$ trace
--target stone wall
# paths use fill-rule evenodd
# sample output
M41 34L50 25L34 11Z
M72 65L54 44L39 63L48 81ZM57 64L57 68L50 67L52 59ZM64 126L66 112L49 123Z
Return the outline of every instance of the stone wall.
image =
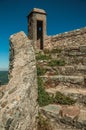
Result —
M4 87L0 91L0 130L36 130L36 119L38 111L37 98L37 83L36 68L36 64L34 51L30 41L23 32L22 32L15 34L10 37L10 65L9 74L10 80L8 85Z
M48 36L45 41L44 45L45 50L50 50L51 52L52 58L54 59L63 60L65 61L65 65L73 65L73 66L75 65L86 65L86 28L81 28L83 29L80 29L68 32L61 34L60 34L53 36ZM84 67L82 66L83 68L84 70ZM52 53L53 52L55 53Z
M62 49L67 48L71 48L71 46L74 47L78 48L76 47L83 45L81 46L85 45L86 48L86 28L80 28L82 29L78 29L73 31L67 32L53 36L48 36L45 41L44 45L45 47L43 48L48 49L52 50L50 49L61 48Z

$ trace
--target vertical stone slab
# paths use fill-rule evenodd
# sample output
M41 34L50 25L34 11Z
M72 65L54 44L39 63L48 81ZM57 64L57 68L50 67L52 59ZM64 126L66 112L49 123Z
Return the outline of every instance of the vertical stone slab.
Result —
M15 34L10 37L10 65L9 74L10 80L8 85L5 94L1 100L0 109L0 130L36 130L36 118L38 113L37 96L37 81L36 68L36 64L34 51L30 41L24 33L25 32L22 32Z

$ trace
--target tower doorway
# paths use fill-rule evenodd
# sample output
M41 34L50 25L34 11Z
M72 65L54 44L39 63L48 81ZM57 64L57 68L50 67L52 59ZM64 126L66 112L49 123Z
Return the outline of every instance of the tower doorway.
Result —
M43 50L43 21L37 20L37 42L39 43L37 43L40 49Z

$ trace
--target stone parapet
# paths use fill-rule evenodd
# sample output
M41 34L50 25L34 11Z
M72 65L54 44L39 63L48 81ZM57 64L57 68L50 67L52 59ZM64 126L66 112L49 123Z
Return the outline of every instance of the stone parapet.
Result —
M23 33L25 32L21 32L16 34L15 34L10 37L10 68L9 72L10 80L8 84L0 94L1 95L0 100L0 130L37 130L36 127L36 119L38 112L37 97L37 83L36 68L36 64L34 51L30 40L28 40L28 37Z
M75 47L82 45L86 45L86 27L84 28L78 29L73 31L67 32L60 34L52 36L49 36L46 38L44 46L46 46L43 48L47 49L51 49L50 50L57 48L63 48L63 49L67 47L67 48L72 46Z

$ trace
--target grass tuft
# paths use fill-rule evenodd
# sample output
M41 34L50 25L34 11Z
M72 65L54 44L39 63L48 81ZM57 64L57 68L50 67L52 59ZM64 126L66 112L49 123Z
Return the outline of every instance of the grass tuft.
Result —
M63 94L59 92L57 92L55 98L54 97L54 102L57 103L65 105L72 105L77 101L73 99L68 96L66 96Z
M37 66L37 75L39 76L44 75L47 71L47 70L38 65Z
M65 65L65 61L63 60L52 60L49 62L49 66L53 67L56 66L64 66Z
M38 78L38 100L39 106L42 106L40 107L45 106L49 104L53 103L53 98L49 96L49 95L45 90L43 86L43 82L41 78Z
M46 55L44 54L38 53L36 57L36 60L48 60L52 57L50 55Z

